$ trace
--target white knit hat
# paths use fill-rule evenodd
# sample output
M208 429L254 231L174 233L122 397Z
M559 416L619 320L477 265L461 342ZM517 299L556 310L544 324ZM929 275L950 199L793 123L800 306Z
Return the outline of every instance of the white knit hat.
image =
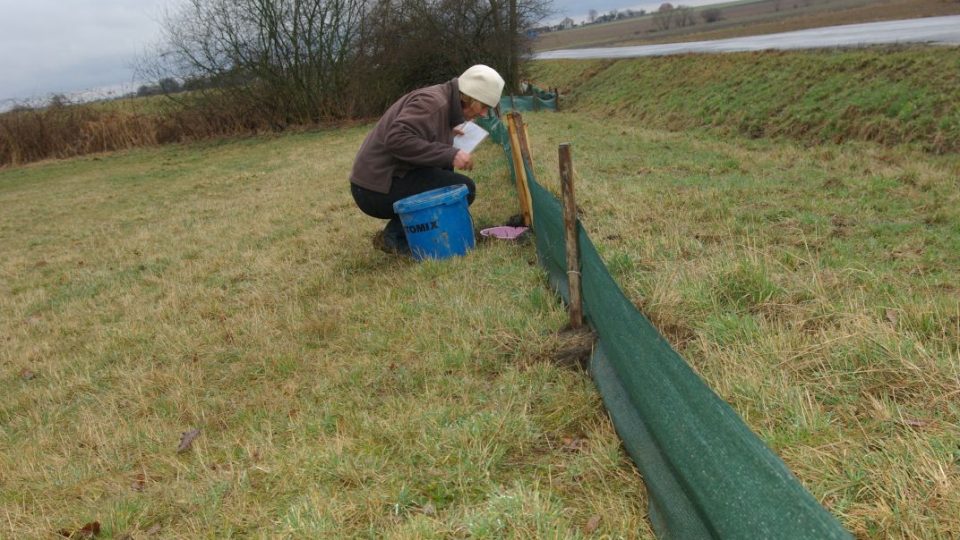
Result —
M494 69L482 64L478 64L467 69L458 79L459 91L491 107L495 107L499 105L502 90L505 84L503 79Z

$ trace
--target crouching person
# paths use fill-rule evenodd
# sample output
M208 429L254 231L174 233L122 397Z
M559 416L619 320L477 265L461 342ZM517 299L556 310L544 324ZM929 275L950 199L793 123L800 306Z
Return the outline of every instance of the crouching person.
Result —
M473 155L453 146L453 137L460 132L455 128L467 121L486 115L489 109L499 104L505 80L493 69L484 65L475 65L448 82L415 90L403 96L387 110L363 142L355 159L350 177L352 195L359 209L371 217L388 220L383 230L374 237L374 246L389 253L406 254L410 252L399 216L393 211L393 203L404 198L437 188L463 184L469 189L468 203L472 204L477 189L473 179L454 170L470 171L473 166Z

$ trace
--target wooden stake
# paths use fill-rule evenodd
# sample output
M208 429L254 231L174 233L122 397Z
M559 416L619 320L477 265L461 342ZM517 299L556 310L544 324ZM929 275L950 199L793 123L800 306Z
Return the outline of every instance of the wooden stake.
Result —
M528 141L528 132L527 127L522 118L521 114L517 112L517 130L521 152L521 156L529 165L532 171L533 166L532 159L532 155Z
M559 145L559 165L561 177L567 266L570 322L572 328L577 329L583 325L583 313L581 291L581 276L579 260L577 221L577 212L574 193L574 178L571 151L569 143Z
M531 171L533 170L532 153L530 149L527 126L523 120L521 113L518 112L516 117L517 121L517 131L520 147L522 160L529 165ZM523 198L525 205L523 212L525 226L532 226L533 220L532 197L529 187L529 183L525 181L522 187L524 191ZM526 180L526 171L524 177Z
M524 123L522 123L523 127L521 146L522 154L530 165L531 169L533 167L532 156L532 151L529 146L529 139L528 126Z
M532 226L533 220L532 200L528 185L524 163L529 163L529 151L523 151L524 145L521 141L526 139L520 137L523 132L522 115L514 111L507 114L508 132L510 136L512 159L516 176L516 185L520 207L521 217L525 226Z

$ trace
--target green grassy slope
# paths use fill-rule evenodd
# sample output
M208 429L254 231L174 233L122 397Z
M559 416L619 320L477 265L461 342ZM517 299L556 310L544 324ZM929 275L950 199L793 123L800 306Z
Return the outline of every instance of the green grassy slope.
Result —
M960 47L921 47L899 49L872 49L829 51L773 52L657 57L610 61L541 61L531 63L531 77L541 85L560 88L566 107L641 121L644 125L676 129L706 126L751 137L787 137L810 143L867 140L885 144L914 143L931 152L960 151Z

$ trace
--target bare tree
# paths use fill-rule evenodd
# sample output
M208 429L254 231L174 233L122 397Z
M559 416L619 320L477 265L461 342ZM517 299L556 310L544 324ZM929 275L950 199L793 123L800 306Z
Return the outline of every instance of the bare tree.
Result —
M164 44L159 70L183 79L205 79L237 99L241 96L260 111L274 112L280 123L299 123L337 115L345 106L351 62L363 29L365 2L360 0L188 0L178 10L168 14L163 22Z
M179 9L165 16L163 49L148 62L142 62L140 73L149 81L174 77L194 89L216 89L207 95L238 112L245 119L257 117L272 128L330 118L377 114L403 92L417 86L444 81L476 62L495 66L513 86L519 81L522 57L529 49L525 31L546 15L550 0L184 0Z
M595 9L590 9L588 13L588 22L592 23L596 21L598 14L597 10Z
M545 16L549 2L541 0L395 0L381 5L384 24L380 24L372 40L376 52L369 60L381 65L377 69L384 73L384 79L398 85L398 91L406 90L423 84L457 75L465 67L474 63L485 63L499 70L511 88L515 88L521 77L522 58L531 48L525 30L532 27Z
M674 16L674 7L669 3L662 3L658 9L658 11L654 14L653 19L655 25L658 30L666 30L670 28L672 24Z
M691 8L684 6L679 6L674 10L673 10L675 25L681 28L695 25L695 19L693 11Z

